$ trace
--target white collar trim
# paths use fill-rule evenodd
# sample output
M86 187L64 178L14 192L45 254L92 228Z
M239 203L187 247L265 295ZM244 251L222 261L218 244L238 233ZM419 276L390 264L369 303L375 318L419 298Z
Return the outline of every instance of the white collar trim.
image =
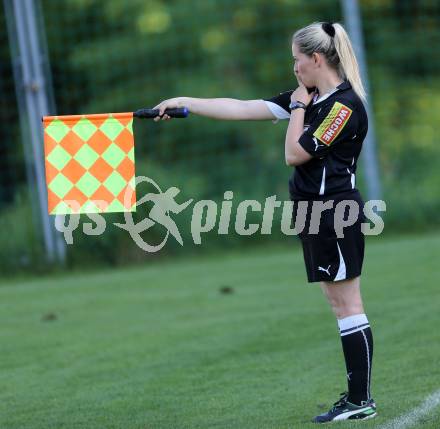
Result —
M314 105L319 103L325 100L329 97L334 93L338 91L340 89L338 88L334 88L333 90L325 94L321 97L314 96L313 103Z

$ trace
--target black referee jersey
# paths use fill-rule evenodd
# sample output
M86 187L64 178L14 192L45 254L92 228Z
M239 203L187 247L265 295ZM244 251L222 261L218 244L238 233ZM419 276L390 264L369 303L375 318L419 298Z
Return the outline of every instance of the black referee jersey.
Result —
M313 157L310 161L296 167L289 183L290 196L294 200L308 200L325 198L332 195L344 193L355 189L355 176L357 162L368 127L368 120L365 108L361 100L352 88L348 81L344 81L332 92L320 98L316 95L305 111L304 131L299 140L299 144ZM282 93L272 98L264 100L271 111L279 119L289 119L291 111L290 106L292 90Z

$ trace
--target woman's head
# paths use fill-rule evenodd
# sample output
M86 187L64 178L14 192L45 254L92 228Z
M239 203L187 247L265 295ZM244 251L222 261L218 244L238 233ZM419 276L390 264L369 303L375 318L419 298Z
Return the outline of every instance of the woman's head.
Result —
M343 27L339 24L322 23L318 22L310 25L299 30L293 35L292 48L295 59L295 71L305 86L310 87L317 86L320 76L328 70L334 70L341 79L347 79L351 84L354 90L361 99L365 100L365 91L363 87L356 58L349 38Z

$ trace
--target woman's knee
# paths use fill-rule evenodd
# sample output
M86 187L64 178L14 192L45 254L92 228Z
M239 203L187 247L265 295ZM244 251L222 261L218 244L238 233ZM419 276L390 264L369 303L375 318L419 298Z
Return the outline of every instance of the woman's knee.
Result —
M328 298L329 303L336 317L339 319L352 315L359 314L363 313L363 306L361 301L355 301L348 299L344 299L346 298L338 296L336 297L332 297Z
M333 313L334 313L337 319L342 319L353 315L362 314L365 312L361 303L353 304L355 303L350 303L348 304L338 305L332 306Z
M322 282L321 287L335 315L338 319L357 314L363 313L363 306L360 292L358 279L353 279L350 281L345 281L344 283L334 282Z

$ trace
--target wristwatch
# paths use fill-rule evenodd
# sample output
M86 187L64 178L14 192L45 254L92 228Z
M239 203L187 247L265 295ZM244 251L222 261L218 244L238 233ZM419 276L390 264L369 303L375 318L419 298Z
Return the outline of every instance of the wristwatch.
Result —
M298 101L292 101L289 106L290 109L293 110L300 108L304 109L305 111L307 106L302 102Z

